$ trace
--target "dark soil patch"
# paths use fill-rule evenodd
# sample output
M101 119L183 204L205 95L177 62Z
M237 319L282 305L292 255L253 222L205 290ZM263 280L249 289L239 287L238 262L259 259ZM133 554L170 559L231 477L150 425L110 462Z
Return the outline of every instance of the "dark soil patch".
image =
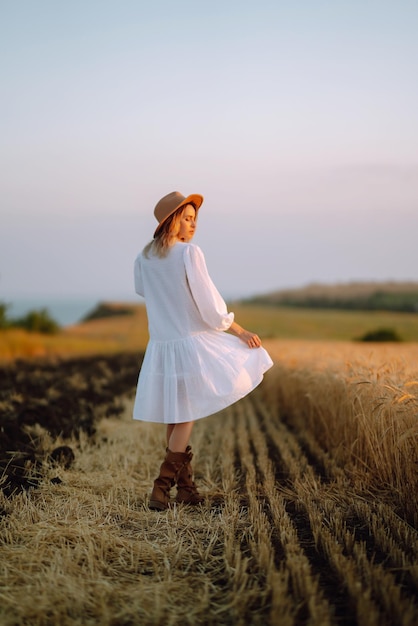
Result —
M117 355L63 359L27 361L21 360L0 367L0 487L6 495L37 485L41 477L41 465L43 460L69 467L74 459L74 452L68 445L50 450L43 450L39 439L28 432L28 427L39 425L54 438L59 436L63 438L78 437L81 431L93 438L96 431L95 424L99 418L120 415L123 410L123 399L134 392L143 355L126 353Z

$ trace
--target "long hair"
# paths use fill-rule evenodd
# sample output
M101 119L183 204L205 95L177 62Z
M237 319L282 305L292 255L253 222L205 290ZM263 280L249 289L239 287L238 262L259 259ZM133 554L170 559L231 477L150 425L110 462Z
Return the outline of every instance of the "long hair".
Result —
M170 248L179 239L177 239L180 229L180 221L187 205L181 207L165 220L156 238L147 244L143 250L143 254L148 259L150 254L152 254L162 258L166 256ZM197 218L197 212L193 203L188 203L194 207L196 212L196 220Z

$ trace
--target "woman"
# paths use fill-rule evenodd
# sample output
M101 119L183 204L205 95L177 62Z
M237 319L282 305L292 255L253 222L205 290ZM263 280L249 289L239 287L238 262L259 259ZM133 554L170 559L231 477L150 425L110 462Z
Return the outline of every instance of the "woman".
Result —
M176 502L195 505L203 501L192 479L190 438L194 421L217 412L243 397L261 382L264 373L273 363L257 335L239 326L208 275L204 257L199 247L190 243L195 233L198 211L204 199L198 193L185 197L178 192L172 192L158 202L154 211L158 224L153 239L136 258L134 267L135 291L145 298L150 337L139 376L133 414L134 419L167 424L167 451L151 495L149 505L153 510L166 510L170 502L170 489L177 483Z

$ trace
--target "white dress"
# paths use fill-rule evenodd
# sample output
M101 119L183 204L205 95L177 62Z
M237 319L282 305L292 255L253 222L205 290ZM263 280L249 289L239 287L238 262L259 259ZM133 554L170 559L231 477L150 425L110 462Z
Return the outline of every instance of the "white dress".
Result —
M243 397L261 382L264 372L272 366L273 362L264 348L250 348L238 338L225 332L233 322L234 314L228 313L226 305L209 276L202 251L194 244L178 242L171 247L166 257L160 258L151 253L147 259L141 252L136 259L134 267L135 291L145 298L150 336L139 376L133 412L134 419L152 422L175 423L193 421L215 413Z

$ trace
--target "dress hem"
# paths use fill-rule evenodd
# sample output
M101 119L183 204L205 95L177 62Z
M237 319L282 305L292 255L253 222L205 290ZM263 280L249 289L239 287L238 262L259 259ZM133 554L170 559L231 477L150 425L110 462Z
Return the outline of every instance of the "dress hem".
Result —
M192 419L184 420L178 420L174 422L163 421L159 420L152 420L134 416L133 414L133 419L136 421L140 421L150 423L161 424L165 425L170 424L177 424L197 421L201 419L215 415L226 408L234 404L243 398L251 393L256 387L260 385L264 377L265 372L268 371L269 367L267 367L251 386L243 393L236 394L236 396L229 396L223 403L219 403L219 408L209 413L205 413L196 417Z

